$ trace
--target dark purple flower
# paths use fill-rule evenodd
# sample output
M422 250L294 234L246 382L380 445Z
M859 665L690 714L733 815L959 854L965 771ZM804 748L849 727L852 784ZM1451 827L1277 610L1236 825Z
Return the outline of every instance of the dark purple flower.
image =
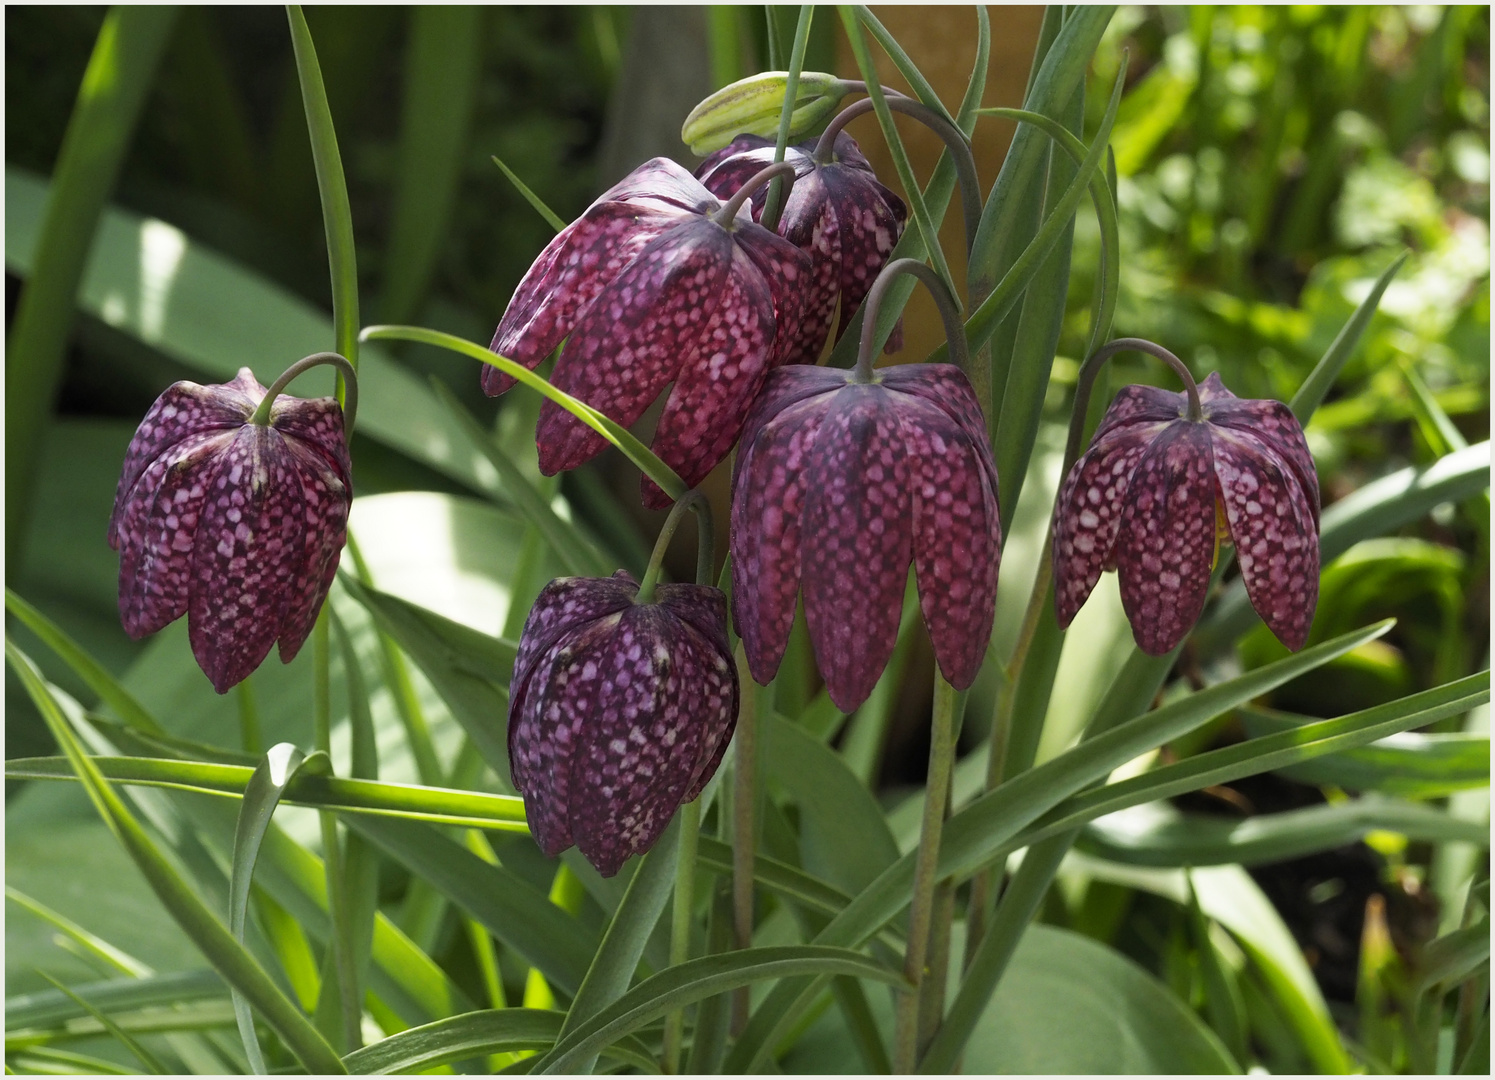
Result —
M813 271L798 326L786 358L787 363L815 363L823 351L839 301L840 318L835 337L840 339L901 235L908 213L901 199L879 183L855 140L843 132L835 137L833 162L818 165L813 156L815 141L787 148L785 160L795 166L796 179L779 221L777 232L813 257ZM745 134L704 160L696 172L705 186L722 199L730 197L748 178L773 161L775 141ZM767 189L752 198L753 216L760 219L767 197ZM896 352L901 342L901 324L884 351Z
M1285 404L1276 401L1238 399L1212 374L1199 386L1203 422L1187 419L1187 395L1146 386L1124 387L1108 410L1090 446L1068 474L1056 505L1053 553L1058 624L1067 627L1105 569L1118 569L1122 600L1139 647L1150 655L1165 655L1183 641L1202 613L1220 538L1235 542L1249 600L1275 635L1292 650L1303 647L1317 601L1319 570L1319 491L1315 468L1299 423Z
M552 375L554 384L625 426L633 424L670 383L674 385L656 431L652 450L693 487L731 450L748 407L768 371L782 361L785 336L796 325L811 260L791 244L754 223L744 207L729 230L711 217L723 204L678 164L658 157L638 167L552 240L522 280L495 333L492 350L532 369L569 337ZM548 400L537 425L540 469L547 475L582 465L608 445L599 434ZM514 380L489 366L482 375L483 390L492 397L510 388ZM644 478L644 503L657 508L668 506L670 499Z
M731 525L734 617L754 679L767 684L782 659L794 617L796 595L803 586L808 630L831 700L845 713L857 708L871 692L894 648L910 561L915 565L921 607L941 671L952 685L964 690L979 672L992 628L1001 539L995 469L976 397L964 374L951 365L906 365L879 371L875 383L856 383L850 371L797 365L774 371L745 423L735 469Z
M638 584L623 570L608 578L560 578L549 583L536 600L522 632L511 685L508 737L512 779L524 798L530 831L545 854L554 856L574 843L603 876L613 876L629 856L649 850L666 828L677 807L696 798L717 769L735 728L739 699L737 675L726 637L726 596L714 587L683 584L658 584L654 603L637 603Z
M267 391L245 367L231 383L207 386L184 381L168 387L148 412L129 446L108 531L109 546L121 552L119 606L124 629L135 639L153 633L186 613L193 656L221 694L259 667L277 638L283 663L294 658L308 635L338 567L351 498L351 467L345 443L343 411L333 398L276 397L268 426L249 421Z

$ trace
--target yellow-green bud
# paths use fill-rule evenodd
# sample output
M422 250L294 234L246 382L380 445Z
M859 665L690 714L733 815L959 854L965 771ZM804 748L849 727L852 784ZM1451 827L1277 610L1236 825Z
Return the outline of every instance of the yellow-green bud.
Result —
M682 139L694 154L702 156L727 145L739 134L770 136L777 134L788 83L787 72L765 72L732 83L708 97L692 110L682 128ZM819 72L800 72L791 122L790 137L797 136L813 129L829 117L851 86L832 75Z

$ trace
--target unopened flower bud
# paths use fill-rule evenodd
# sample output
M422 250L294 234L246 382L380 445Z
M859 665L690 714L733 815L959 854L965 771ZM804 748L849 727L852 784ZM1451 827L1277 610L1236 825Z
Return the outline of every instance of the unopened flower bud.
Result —
M706 98L691 111L682 128L682 139L694 154L702 156L727 145L739 134L776 135L788 85L787 72L765 72L732 83ZM800 72L789 134L792 138L813 130L831 116L852 85L829 74L820 72Z

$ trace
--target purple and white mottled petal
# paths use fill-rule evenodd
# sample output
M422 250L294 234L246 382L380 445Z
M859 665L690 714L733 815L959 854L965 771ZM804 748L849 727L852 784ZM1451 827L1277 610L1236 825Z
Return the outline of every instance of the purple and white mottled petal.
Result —
M1165 428L1150 444L1131 475L1115 547L1123 605L1139 648L1150 656L1163 656L1181 643L1198 620L1206 600L1214 554L1216 516L1215 483L1209 430L1203 423L1184 422Z
M541 590L529 612L521 632L511 683L511 705L532 673L537 660L568 632L604 616L621 611L633 604L638 586L631 576L620 570L610 578L568 577L553 579Z
M158 456L140 477L118 521L116 536L121 556L119 583L119 609L124 630L136 640L159 630L187 612L192 557L202 504L213 476L215 460L235 438L234 431L208 431L187 437Z
M693 175L720 200L726 201L739 190L742 184L773 162L775 142L760 136L744 134L737 136L730 144L708 155L697 167ZM791 150L786 152L786 160L794 161Z
M183 380L170 386L157 398L137 429L127 450L108 531L108 542L112 548L119 549L118 526L121 515L133 496L133 489L148 466L169 447L192 435L206 432L237 428L247 420L254 407L237 387L230 391L221 386L204 386Z
M550 242L519 284L497 329L489 349L532 370L571 332L595 299L652 241L689 218L680 211L643 210L623 202L600 200ZM494 397L514 386L515 379L494 367L485 365L481 376L484 392Z
M550 857L572 845L571 808L576 756L589 726L595 722L601 671L607 662L609 646L623 614L621 610L569 628L536 657L526 691L511 695L508 743L512 779L525 800L527 824L539 848Z
M316 452L326 465L334 469L344 486L351 486L352 467L347 445L343 410L333 397L303 399L281 395L271 409L271 426L286 436L297 440Z
M948 364L904 364L882 369L878 373L882 386L919 398L935 406L955 420L974 444L986 443L988 439L983 409L967 377L957 366ZM995 464L990 481L996 487Z
M740 446L745 449L751 446L759 431L792 405L819 395L833 393L849 384L851 372L842 369L804 365L792 365L773 370L768 374L745 419L741 433ZM742 453L738 454L738 471L742 469Z
M1314 509L1290 464L1270 448L1234 432L1217 429L1212 432L1213 463L1219 491L1249 599L1268 627L1290 650L1300 649L1307 640L1317 600L1319 581L1319 547Z
M645 207L656 205L671 206L696 214L710 213L719 209L722 203L687 170L669 158L656 157L641 164L602 195L596 202L623 202Z
M724 592L712 586L683 583L662 583L656 586L655 597L658 604L672 615L691 626L724 653L730 654L727 629L727 601Z
M1092 439L1092 445L1120 426L1130 424L1168 422L1184 418L1187 414L1187 394L1144 385L1127 385L1119 391L1102 418Z
M773 304L765 281L742 251L732 252L733 269L721 286L719 299L698 332L691 335L680 355L679 373L658 424L652 446L653 452L679 475L689 489L697 486L727 454L738 439L741 421L768 371L774 332ZM645 475L641 479L644 505L656 509L667 508L673 501Z
M352 495L336 470L328 466L321 451L294 437L285 437L285 445L294 459L300 475L304 505L301 527L304 531L304 563L290 582L291 593L278 639L278 653L283 664L293 660L309 635L335 576L347 535L346 530Z
M1210 402L1205 409L1206 419L1214 429L1228 430L1232 437L1273 453L1285 460L1292 470L1306 498L1312 519L1318 523L1320 511L1320 494L1316 468L1300 423L1286 404L1275 400L1237 399L1232 396L1228 399Z
M885 196L892 195L859 169L835 164L821 167L819 173L836 213L840 248L840 313L837 340L843 334L901 235L903 222Z
M908 454L893 395L878 385L853 385L838 391L826 408L816 441L808 456L801 564L808 629L829 695L840 710L849 713L865 701L885 667L895 643L912 550L912 521Z
M796 182L779 227L784 237L808 256L808 267L793 292L799 303L798 315L787 325L780 364L813 364L817 362L826 344L835 314L840 286L839 262L840 242L836 215L830 205L818 173L811 173Z
M784 364L793 344L804 309L806 286L811 277L814 266L811 256L788 241L755 224L747 223L738 226L733 233L737 255L745 255L762 276L772 299L774 330L771 366ZM734 273L742 273L740 261L734 257Z
M1053 565L1057 621L1061 628L1067 628L1098 582L1103 570L1114 565L1111 557L1121 522L1131 474L1154 439L1166 428L1166 423L1149 422L1115 428L1097 442L1074 464L1057 497L1053 538Z
M231 443L218 454L199 517L193 548L188 599L189 639L196 659L219 693L225 693L260 665L280 632L296 576L306 561L301 531L305 502L295 461L278 433L253 423L240 429Z
M706 654L721 658L655 605L637 605L624 612L596 662L573 667L560 701L587 719L574 752L571 774L573 793L569 807L572 835L578 848L605 878L613 876L629 856L649 849L665 829L707 755L708 731L724 724L729 685L727 673L716 668Z
M697 355L700 335L717 308L731 263L731 234L703 217L690 221L649 244L599 296L586 312L556 364L552 380L556 386L599 409L622 426L632 425L685 364ZM548 475L583 464L607 446L605 439L549 399L543 404L537 428L541 472Z
M905 396L896 406L908 452L912 485L913 551L921 608L940 670L956 690L968 689L978 675L992 631L1000 554L1000 528L995 494L986 480L988 466L980 459L991 456L984 441L975 444L951 416L926 402Z
M767 685L778 669L792 628L801 576L801 535L807 468L828 400L821 395L784 408L739 454L731 511L732 617L742 641L750 672L758 683Z

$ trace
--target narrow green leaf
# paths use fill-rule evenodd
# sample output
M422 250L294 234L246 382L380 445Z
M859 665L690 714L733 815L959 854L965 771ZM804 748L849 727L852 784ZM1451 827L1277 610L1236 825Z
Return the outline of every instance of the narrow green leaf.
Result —
M591 1055L671 1011L707 997L761 980L799 976L847 975L872 979L896 986L906 986L902 974L851 950L813 945L754 948L692 960L650 977L558 1042L542 1071L549 1074L564 1073Z
M233 1030L234 1020L231 1004L226 999L219 1001L201 1001L168 1009L156 1007L128 1012L113 1011L111 1018L118 1027L133 1034L148 1034L201 1031L212 1029ZM65 1022L61 1027L46 1029L6 1029L6 1054L55 1043L96 1038L106 1034L104 1027L90 1016Z
M161 1062L158 1058L120 1027L106 1014L56 979L45 972L39 974L91 1016L114 1038L126 1047L146 1068L148 1072L159 1075L171 1072Z
M117 836L168 911L228 983L245 993L310 1072L344 1073L340 1060L297 1007L289 1001L256 961L206 907L166 859L83 752L64 717L31 661L7 640L7 658L82 781L96 809Z
M952 124L957 123L942 103L933 87L896 40L866 5L855 5L854 10L857 17L887 54L897 69L922 103L935 111L943 118Z
M812 4L800 5L785 81L784 96L776 138L774 163L783 162L793 122L801 72L808 44L814 9ZM778 176L772 182L760 221L769 230L776 230L784 203L784 178ZM771 31L774 9L770 6L765 9L769 15ZM776 36L771 32L770 41Z
M497 156L493 154L492 159L525 199L547 222L558 233L566 227L566 222L556 214Z
M66 1074L135 1075L137 1070L118 1063L82 1054L39 1046L28 1049L15 1057L15 1065L21 1074L30 1073L44 1074L54 1072ZM10 1074L12 1070L7 1062L6 1073ZM49 1066L64 1066L60 1069L49 1068Z
M557 1011L514 1008L464 1013L420 1027L409 1029L348 1055L344 1060L350 1073L365 1075L425 1072L445 1065L490 1054L551 1048L559 1036L564 1015ZM603 1049L602 1054L648 1073L658 1073L658 1062L642 1042L630 1035Z
M1198 958L1204 985L1204 1007L1211 1026L1238 1062L1247 1059L1247 1017L1239 989L1211 938L1210 924L1203 912L1191 876L1188 880L1188 921L1190 937Z
M98 1008L116 1012L124 1008L145 1009L161 1005L185 1004L206 999L224 997L228 990L216 972L206 969L191 971L121 977L78 985L74 989ZM7 997L5 1005L5 1026L8 1031L30 1028L54 1027L87 1014L73 999L54 989Z
M1304 381L1290 403L1290 407L1299 420L1306 425L1312 414L1322 402L1354 350L1374 314L1387 287L1411 254L1404 250L1380 276L1371 291L1356 309L1317 364Z
M63 368L64 352L89 251L179 10L174 7L120 5L109 10L96 40L60 150L54 172L53 190L33 256L31 277L21 292L7 344L5 421L6 425L6 577L14 578L25 537L42 438L49 424Z
M5 897L57 929L88 953L96 957L106 965L135 978L142 978L153 973L151 968L127 953L13 887L5 885ZM9 1024L10 1008L8 1000L7 1005L7 1024Z

